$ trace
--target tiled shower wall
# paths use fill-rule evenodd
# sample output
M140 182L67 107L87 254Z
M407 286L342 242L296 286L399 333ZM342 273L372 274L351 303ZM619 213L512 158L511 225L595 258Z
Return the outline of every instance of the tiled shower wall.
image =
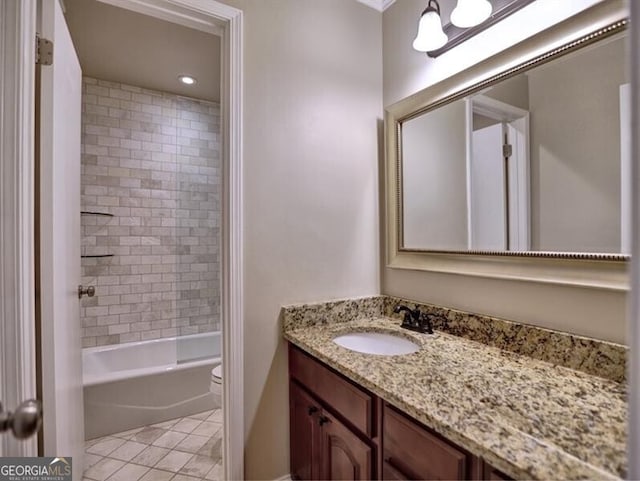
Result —
M199 333L220 329L220 206L221 178L219 105L126 85L84 77L83 81L82 194L82 211L112 214L112 217L86 213L82 215L82 284L96 286L96 296L82 299L83 343L85 347Z

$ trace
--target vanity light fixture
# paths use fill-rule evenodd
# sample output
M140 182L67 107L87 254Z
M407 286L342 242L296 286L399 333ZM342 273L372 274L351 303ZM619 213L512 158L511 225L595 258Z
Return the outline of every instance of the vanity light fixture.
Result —
M462 28L469 28L480 24L490 17L493 8L491 3L487 0L458 0L457 4L450 17L452 25Z
M440 7L437 0L429 0L427 7L422 13L419 22L417 34L413 42L413 48L418 51L422 52L426 52L438 49L442 47L447 43L448 39L447 35L443 32L440 14Z
M439 3L435 0L430 0L420 20L419 33L413 45L416 50L425 51L429 57L435 58L452 49L526 6L536 0L458 0L455 8L450 15L450 22L443 26L441 21ZM427 48L418 48L426 46L426 41L418 41L422 36L440 38L439 42L430 42ZM434 31L423 33L423 25L425 30L428 28Z
M186 85L193 85L196 83L196 79L194 77L187 75L180 75L178 78L180 82Z

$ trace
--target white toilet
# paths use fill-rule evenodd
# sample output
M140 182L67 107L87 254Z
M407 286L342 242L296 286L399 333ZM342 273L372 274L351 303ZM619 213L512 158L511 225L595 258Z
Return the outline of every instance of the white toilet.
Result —
M222 365L220 364L212 369L211 374L210 391L213 395L214 400L215 408L220 408L222 403Z

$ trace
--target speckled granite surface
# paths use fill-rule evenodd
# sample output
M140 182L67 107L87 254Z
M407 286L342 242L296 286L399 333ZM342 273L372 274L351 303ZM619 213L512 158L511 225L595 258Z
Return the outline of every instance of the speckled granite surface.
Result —
M627 346L552 330L492 317L473 314L461 311L388 296L382 296L384 300L383 316L402 318L392 313L397 304L405 304L412 308L418 307L421 311L435 314L434 328L451 334L480 342L498 348L609 379L621 382L625 381L627 372L626 365L628 350Z
M365 297L335 300L323 302L285 306L282 309L282 313L283 331L305 327L330 323L353 321L363 317L378 317L383 315L385 308L386 296L373 296L369 297Z
M431 336L400 329L396 319L371 316L367 318L334 323L327 317L323 323L307 323L301 326L289 323L284 332L284 337L398 408L516 479L614 479L626 475L626 385L622 384L441 332ZM375 356L353 352L331 342L337 334L359 330L393 332L412 339L422 347L419 352L403 356Z
M393 310L397 304L404 304L412 308L418 307L422 312L434 314L434 326L437 330L483 343L491 346L619 382L626 381L626 363L628 350L626 346L492 317L480 315L388 296L375 296L307 304L285 306L282 311L283 329L287 330L332 322L348 322L364 317L394 317L400 320L402 315L393 314Z

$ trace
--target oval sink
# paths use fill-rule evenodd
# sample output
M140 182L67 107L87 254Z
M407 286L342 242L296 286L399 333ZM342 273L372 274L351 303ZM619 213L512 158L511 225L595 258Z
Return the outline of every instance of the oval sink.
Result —
M420 349L419 345L405 338L391 334L386 333L366 332L359 332L340 335L334 338L333 342L347 349L358 352L377 355L401 355L410 354L416 352Z

